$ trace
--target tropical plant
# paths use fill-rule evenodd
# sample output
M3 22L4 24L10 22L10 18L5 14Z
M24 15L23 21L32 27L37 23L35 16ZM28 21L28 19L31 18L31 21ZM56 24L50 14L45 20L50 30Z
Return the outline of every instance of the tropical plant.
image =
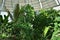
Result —
M2 15L0 15L0 40L55 40L59 40L60 35L59 37L60 33L59 29L60 30L59 26L60 28L60 12L59 14L60 11L55 10L51 8L46 10L47 9L43 9L39 11L38 15L36 15L36 11L34 11L34 9L31 5L27 4L28 5L23 6L20 8L19 9L19 4L17 4L13 12L13 17L10 13L9 10L6 9L6 10L8 14L8 16L4 16L4 20L2 17ZM10 16L12 20L12 22L8 22L8 17ZM58 38L59 39L57 39L57 38Z

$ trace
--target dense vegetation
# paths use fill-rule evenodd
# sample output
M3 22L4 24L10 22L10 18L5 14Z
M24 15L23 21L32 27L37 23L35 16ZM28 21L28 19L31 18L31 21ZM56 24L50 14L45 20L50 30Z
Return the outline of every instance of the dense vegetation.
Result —
M6 10L8 14L8 16L5 16L4 14L4 19L3 19L1 14L0 16L0 40L60 40L60 12L51 8L46 10L44 9L40 10L39 13L36 14L36 11L34 11L34 8L28 4L24 6L23 5L20 9L19 6L19 4L17 4L16 7L13 12L14 13L13 18L11 15L9 11L7 10ZM12 22L8 22L8 17L10 16L12 20Z

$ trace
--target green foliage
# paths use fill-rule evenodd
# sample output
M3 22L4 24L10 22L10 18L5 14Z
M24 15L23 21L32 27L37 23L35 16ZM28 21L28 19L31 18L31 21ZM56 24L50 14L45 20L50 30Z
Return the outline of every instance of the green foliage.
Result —
M59 27L60 23L60 22L59 18L60 20L60 15L57 13L60 13L60 12L56 13L59 15L55 16L54 23L54 30L51 40L60 40L60 30L59 32L60 29L60 25Z
M14 14L14 19L16 22L19 16L20 12L19 4L16 4L16 6L13 12Z
M60 30L59 26L60 27L60 14L59 14L59 11L55 10L51 8L51 9L47 9L47 10L43 9L39 11L38 15L36 15L36 13L35 13L36 11L35 12L33 7L31 7L31 5L28 4L27 5L23 6L21 8L19 8L19 4L17 4L13 12L14 13L14 16L12 17L12 16L8 10L6 10L8 12L8 16L4 16L5 19L2 18L2 16L0 15L0 38L1 40L59 40L60 39L59 37L60 37L60 31L59 30ZM12 22L8 22L8 18L10 15L11 19L13 19ZM13 18L13 17L15 17ZM57 39L58 38L58 39Z

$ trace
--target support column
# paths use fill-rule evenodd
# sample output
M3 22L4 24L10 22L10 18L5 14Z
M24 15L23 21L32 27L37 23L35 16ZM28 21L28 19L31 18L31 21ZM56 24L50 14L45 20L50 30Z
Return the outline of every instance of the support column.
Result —
M42 5L41 0L39 0L40 6L42 10Z
M2 9L5 4L5 0L3 0L2 5Z

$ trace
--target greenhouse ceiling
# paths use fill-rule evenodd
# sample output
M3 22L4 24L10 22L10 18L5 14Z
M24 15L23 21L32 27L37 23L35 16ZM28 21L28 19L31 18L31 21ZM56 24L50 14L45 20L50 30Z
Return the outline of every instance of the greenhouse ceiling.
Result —
M14 8L17 3L20 5L20 7L26 5L26 4L30 4L32 7L34 7L35 10L40 10L42 7L44 9L50 8L59 5L59 2L60 2L59 0L0 0L0 9L1 7L6 6L7 9L9 9L10 11L13 11ZM59 2L58 2L59 1Z

